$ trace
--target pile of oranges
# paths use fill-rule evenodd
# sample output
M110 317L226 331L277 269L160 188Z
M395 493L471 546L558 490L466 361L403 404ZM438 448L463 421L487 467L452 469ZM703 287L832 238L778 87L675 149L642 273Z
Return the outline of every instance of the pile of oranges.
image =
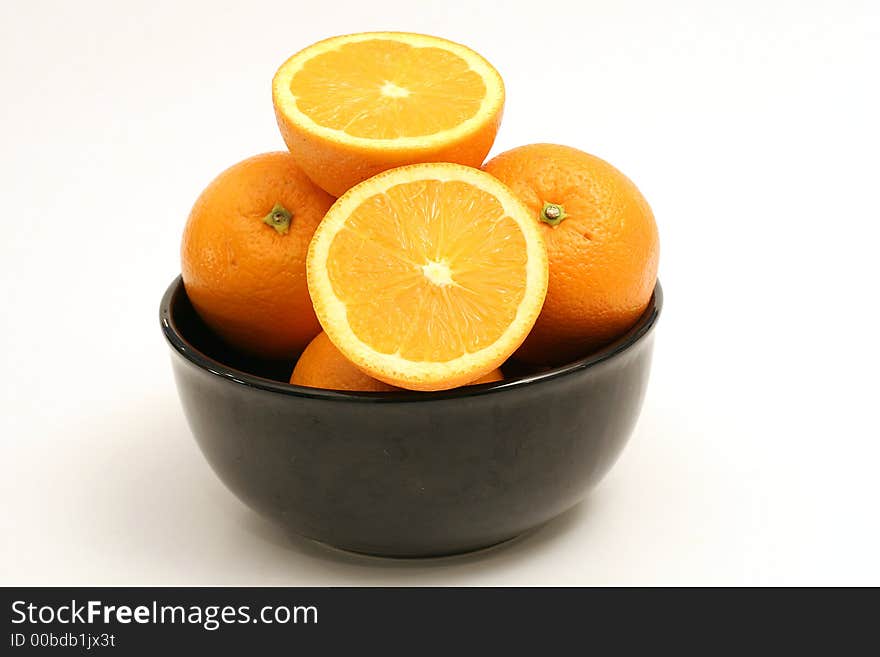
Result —
M532 365L554 366L582 357L626 332L647 308L656 280L659 250L657 228L649 205L632 182L607 162L571 147L539 143L512 149L483 164L500 126L505 90L500 75L484 58L464 46L432 36L388 32L339 36L313 44L286 60L273 79L273 104L287 151L256 155L225 170L201 193L189 216L182 243L182 276L187 293L200 318L231 347L264 358L287 361L293 368L291 384L346 390L437 390L502 379L500 366L510 358Z

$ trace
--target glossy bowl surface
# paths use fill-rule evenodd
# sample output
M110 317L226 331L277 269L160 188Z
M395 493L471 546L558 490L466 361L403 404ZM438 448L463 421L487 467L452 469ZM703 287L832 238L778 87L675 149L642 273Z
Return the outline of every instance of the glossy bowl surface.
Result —
M218 340L196 316L179 277L168 288L160 304L160 324L172 351L172 364L179 394L191 430L210 465L230 490L254 510L276 521L292 532L343 549L376 555L403 557L437 556L475 550L508 540L547 521L578 503L614 464L636 424L648 382L655 326L663 303L659 282L646 312L627 334L591 356L555 369L534 373L505 371L505 381L439 392L366 393L323 390L286 384L294 364L261 361L236 352Z

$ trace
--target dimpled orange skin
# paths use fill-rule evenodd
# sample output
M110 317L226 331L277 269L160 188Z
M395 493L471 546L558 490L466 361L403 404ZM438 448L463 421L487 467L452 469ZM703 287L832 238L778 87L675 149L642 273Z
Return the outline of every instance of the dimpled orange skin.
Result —
M193 207L184 231L181 253L183 281L188 295L200 317L230 345L263 358L291 360L296 357L321 329L311 304L306 279L305 259L312 234L335 199L312 183L286 151L253 156L224 171L204 190ZM284 235L263 221L277 204L283 206L292 216L288 232Z
M384 392L401 391L402 389L377 380L360 370L344 357L342 353L333 345L326 333L321 332L312 341L305 350L298 361L290 379L290 383L309 387L339 390ZM496 369L477 380L473 384L494 382L502 380L503 376L500 369Z
M492 146L502 118L501 110L487 124L440 149L435 150L399 149L370 150L317 138L305 131L300 130L285 116L276 110L276 115L280 131L286 144L309 173L312 179L325 189L340 196L354 185L386 170L405 165L426 162L451 162L479 168Z
M484 169L507 185L530 209L541 226L549 256L550 274L548 290L542 311L532 331L514 357L526 362L555 365L566 363L586 355L626 332L645 311L656 283L659 255L658 233L652 211L642 194L626 176L604 160L570 147L550 144L534 144L516 148L499 155L484 165ZM545 202L562 205L566 216L557 226L539 220Z
M273 81L273 102L277 123L283 140L307 174L321 187L337 197L358 183L386 170L409 164L435 162L451 162L479 168L492 147L502 119L505 96L504 85L498 72L492 69L490 75L497 79L500 90L499 97L486 119L465 133L442 144L377 148L364 145L359 146L318 136L287 115L279 98L281 91L280 77L287 62L279 68ZM347 38L343 37L330 37L303 50L308 50L324 43ZM378 41L388 37L394 37L395 33L380 33L372 34ZM436 37L428 37L438 42L451 43Z

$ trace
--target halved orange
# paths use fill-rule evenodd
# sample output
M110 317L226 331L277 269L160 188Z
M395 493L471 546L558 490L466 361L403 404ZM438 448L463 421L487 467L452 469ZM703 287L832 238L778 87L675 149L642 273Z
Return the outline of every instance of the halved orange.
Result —
M409 33L377 32L334 37L317 43L290 57L278 70L273 81L273 102L282 136L300 166L315 183L336 197L357 183L387 169L419 162L455 162L479 168L492 146L500 123L504 99L504 86L499 74L485 59L465 46L436 37Z
M352 363L373 377L394 386L417 390L449 389L475 380L502 364L524 340L540 312L547 291L548 256L538 226L527 209L506 186L485 172L453 163L416 164L386 171L352 188L335 202L314 234L307 258L308 285L315 311L329 339Z

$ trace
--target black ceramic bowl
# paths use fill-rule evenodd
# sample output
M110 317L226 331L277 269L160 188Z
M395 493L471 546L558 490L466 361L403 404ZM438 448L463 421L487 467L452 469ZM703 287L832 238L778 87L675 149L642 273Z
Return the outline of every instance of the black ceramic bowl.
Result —
M244 357L216 340L195 314L179 277L170 285L161 302L160 317L163 332L172 349L173 368L184 411L198 444L220 479L246 504L297 534L347 550L386 556L421 557L466 552L499 543L544 523L579 502L612 466L628 439L638 418L649 375L654 329L663 301L659 283L647 311L624 337L585 359L542 373L521 375L498 382L433 393L351 393L287 385L293 363L262 362Z

